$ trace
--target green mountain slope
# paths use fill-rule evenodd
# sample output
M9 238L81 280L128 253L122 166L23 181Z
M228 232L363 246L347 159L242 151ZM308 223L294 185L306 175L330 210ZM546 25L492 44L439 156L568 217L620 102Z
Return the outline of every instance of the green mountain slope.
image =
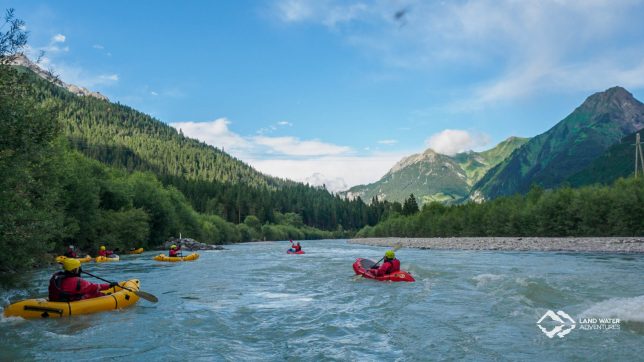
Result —
M566 180L571 186L576 187L600 183L601 184L608 185L620 178L634 175L635 149L634 145L637 131L624 138L618 143L612 146L604 153L583 170L571 176ZM638 131L642 137L644 134L644 128Z
M348 201L331 194L326 190L268 176L258 172L248 165L218 149L196 140L185 137L175 129L143 113L129 107L92 96L78 95L61 86L39 76L28 68L20 66L15 68L20 70L32 85L30 97L54 109L63 132L72 146L91 158L114 167L129 171L148 171L154 173L165 185L177 188L198 212L218 215L231 222L240 223L249 215L256 215L261 223L276 222L276 212L283 213L293 212L301 215L304 224L328 230L334 230L340 227L346 230L354 229L377 222L380 216L377 210L371 209L360 200Z
M466 172L468 183L471 186L480 180L490 168L498 164L505 159L516 149L520 147L527 142L529 138L511 137L500 143L495 147L489 150L477 153L472 151L458 154L453 157L464 171Z
M473 184L484 175L486 171L508 156L517 148L524 144L528 139L515 137L511 137L492 149L479 153L471 151L457 154L452 157L437 153L430 149L420 154L415 154L405 158L397 163L391 170L378 181L372 184L355 186L345 193L350 198L360 197L365 200L371 200L374 196L381 200L404 202L413 193L421 204L433 201L449 203L457 202L468 195Z
M391 170L378 181L372 184L353 187L346 194L351 198L360 197L366 200L376 197L380 200L397 201L401 202L409 197L412 192L421 203L436 201L446 202L462 198L468 194L469 188L465 171L451 158L428 149L424 153L411 155L398 162Z
M472 198L477 199L483 198L487 199L510 194L527 192L533 183L548 188L558 186L570 176L582 170L611 146L627 135L644 127L644 105L633 97L629 92L620 87L615 87L588 97L584 103L568 116L548 131L532 139L508 158L488 172L473 188Z

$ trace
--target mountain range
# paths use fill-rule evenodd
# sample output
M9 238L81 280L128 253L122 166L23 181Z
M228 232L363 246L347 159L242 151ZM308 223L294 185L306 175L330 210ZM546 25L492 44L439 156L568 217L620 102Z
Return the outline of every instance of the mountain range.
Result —
M130 172L137 171L151 173L164 185L176 188L197 212L209 215L217 215L232 223L242 223L247 216L256 216L261 223L277 223L280 214L295 213L301 217L301 224L327 230L348 230L361 228L368 222L375 225L380 215L363 203L345 200L321 188L263 174L220 149L184 136L182 132L150 116L125 105L114 103L89 91L80 94L71 92L75 88L59 81L48 72L39 69L38 65L20 56L20 61L11 63L29 90L25 97L49 110L61 129L61 134L73 149L116 170Z
M427 149L422 153L409 156L400 161L390 169L388 173L375 183L353 187L343 194L350 198L360 197L367 201L375 197L380 200L397 201L401 202L413 194L421 204L434 201L449 203L459 202L468 197L472 187L486 172L509 156L513 151L527 142L527 138L510 137L493 148L483 152L476 152L470 151L450 156L438 153L431 149Z
M627 136L644 128L644 105L625 89L620 87L613 87L603 92L595 93L589 97L569 115L549 130L533 138L492 169L474 185L471 197L475 199L488 199L518 193L526 193L534 183L547 189L559 186L566 182L569 177L581 172L592 164L614 145ZM624 174L605 174L609 170L597 170L585 178L587 183L604 182L614 179Z
M403 202L412 193L422 203L437 201L450 204L463 202L469 199L477 202L518 193L526 193L533 184L546 188L554 188L565 184L579 186L597 183L607 184L618 178L632 174L635 133L644 128L644 105L623 87L614 87L602 92L595 93L589 97L569 115L543 134L530 138L511 137L488 151L460 153L452 156L437 153L430 149L402 159L379 180L371 184L355 186L342 194L350 198L360 197L368 202L375 197L382 200Z
M27 56L22 53L16 53L16 54L2 59L3 64L23 67L28 69L40 77L58 86L66 89L72 93L81 96L88 96L103 100L110 101L107 97L99 92L94 92L82 87L72 84L65 83L51 71L46 70L40 67L36 62L32 62Z
M377 182L353 187L339 195L354 199L358 197L368 202L376 197L381 201L403 201L413 193L421 204L436 201L452 204L469 200L480 201L517 193L526 193L534 183L549 189L565 184L577 186L595 183L607 183L631 173L634 155L632 145L636 132L644 128L644 105L623 88L614 87L590 96L568 116L544 133L531 138L511 137L489 150L481 152L463 152L451 156L438 153L430 149L404 158L396 164ZM238 207L223 207L235 202L227 185L244 185L253 189L264 188L276 190L301 186L297 183L264 175L219 149L186 137L179 131L151 117L126 106L111 103L103 94L65 83L20 53L2 61L26 70L47 82L34 81L41 95L58 105L59 113L67 137L73 146L89 156L105 163L131 170L153 171L168 183L180 188L193 203L196 209L204 211L224 208L228 219L240 218L241 213ZM305 203L308 192L298 192L301 198L297 203ZM209 199L201 196L204 189L208 189ZM280 206L284 212L292 206ZM208 183L218 183L216 188Z

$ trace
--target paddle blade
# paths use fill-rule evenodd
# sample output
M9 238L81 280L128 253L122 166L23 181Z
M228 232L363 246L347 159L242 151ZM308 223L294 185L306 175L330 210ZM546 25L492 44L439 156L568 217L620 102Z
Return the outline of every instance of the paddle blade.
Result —
M360 261L360 265L363 269L368 270L373 266L375 265L375 262L371 260L367 259L363 259Z
M134 291L134 294L146 300L151 302L156 303L158 302L158 298L155 296L149 293L142 291Z

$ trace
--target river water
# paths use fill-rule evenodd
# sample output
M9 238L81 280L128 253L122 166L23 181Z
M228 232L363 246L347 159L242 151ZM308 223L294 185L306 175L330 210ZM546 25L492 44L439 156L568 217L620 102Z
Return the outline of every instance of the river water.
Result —
M386 248L349 244L344 240L302 241L306 255L286 255L287 242L270 242L229 245L225 251L205 251L196 262L164 263L152 261L153 251L137 256L122 256L121 262L84 265L86 270L111 280L140 279L142 290L156 295L160 302L153 304L142 299L133 308L71 318L27 321L19 318L3 318L0 322L0 360L45 360L98 359L153 360L413 360L461 359L476 360L525 360L530 359L563 360L641 360L644 353L644 255L624 255L521 252L441 251L402 249L397 252L403 268L415 275L416 283L387 283L353 278L352 263L358 257L380 259ZM0 291L0 303L4 305L20 299L46 295L48 280L55 267L22 276ZM550 339L536 324L548 310L561 311L572 317L575 327L562 337L555 335ZM562 323L546 319L540 324L548 333ZM604 323L598 320L611 317L620 319ZM565 329L571 329L572 322L565 320Z

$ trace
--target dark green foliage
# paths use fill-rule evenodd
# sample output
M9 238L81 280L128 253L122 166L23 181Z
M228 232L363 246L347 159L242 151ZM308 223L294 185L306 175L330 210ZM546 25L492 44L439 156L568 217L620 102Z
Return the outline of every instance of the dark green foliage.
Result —
M634 174L635 152L635 138L637 132L644 136L644 128L624 138L618 143L611 147L587 167L583 170L570 177L567 181L574 187L598 183L603 184L609 184L621 177L627 177Z
M394 212L387 219L373 227L369 226L364 228L357 233L357 237L375 237L394 236L403 237L519 236L644 236L644 178L631 178L617 180L612 186L590 186L574 189L567 187L545 191L538 187L534 187L524 196L501 197L482 204L471 203L457 206L446 206L439 203L426 204L419 213L407 217Z
M349 201L331 194L323 188L318 188L264 175L218 149L185 137L173 128L149 116L128 107L91 97L79 97L38 77L29 71L22 69L32 86L28 96L41 102L55 106L64 133L73 147L93 159L128 172L138 171L151 172L165 185L177 188L197 212L217 215L229 222L240 223L249 215L255 215L263 223L276 223L274 211L299 214L304 225L334 231L340 224L344 230L356 230L367 224L374 224L381 218L360 200ZM152 230L151 239L156 240L174 227L159 219L161 229ZM168 208L163 205L147 205L153 213Z
M24 95L31 91L29 82L24 82L24 78L0 64L0 206L0 249L4 251L0 256L0 272L19 270L36 262L35 257L50 249L55 238L59 237L63 222L63 214L58 207L58 192L60 191L56 171L61 161L58 153L59 145L55 141L57 130L57 122L52 122L51 110L35 103Z
M259 240L328 238L345 235L339 222L343 222L355 229L367 222L367 207L362 201L346 201L330 195L326 191L286 182L289 192L262 186L237 185L232 183L211 183L209 190L205 181L190 181L177 177L179 186L202 185L206 191L193 195L195 200L209 192L221 196L208 199L207 205L218 205L222 215L198 213L180 190L169 184L162 183L154 173L110 167L71 148L62 136L59 117L66 104L34 96L40 87L49 87L33 79L31 72L0 65L0 234L0 247L7 252L0 254L0 272L24 270L41 261L52 261L44 258L45 253L62 253L66 244L76 245L82 252L94 255L100 245L123 250L135 247L149 248L180 234L209 243L224 243ZM315 219L336 231L324 231L305 225ZM236 226L222 217L232 210L230 217L241 218L246 222ZM301 201L314 194L309 204ZM371 217L373 223L378 222L379 214ZM294 208L301 213L289 212Z
M533 138L527 143L512 153L510 157L492 169L474 186L474 190L480 192L488 199L500 196L527 192L533 183L547 188L560 187L570 177L588 167L610 147L618 142L624 137L644 127L644 105L623 88L615 87L603 92L594 94L572 113L548 131ZM575 178L576 184L582 184L583 180ZM593 176L580 176L588 180Z
M411 215L416 213L420 210L419 209L417 202L413 194L410 194L409 198L405 200L402 211L403 216L404 215Z

